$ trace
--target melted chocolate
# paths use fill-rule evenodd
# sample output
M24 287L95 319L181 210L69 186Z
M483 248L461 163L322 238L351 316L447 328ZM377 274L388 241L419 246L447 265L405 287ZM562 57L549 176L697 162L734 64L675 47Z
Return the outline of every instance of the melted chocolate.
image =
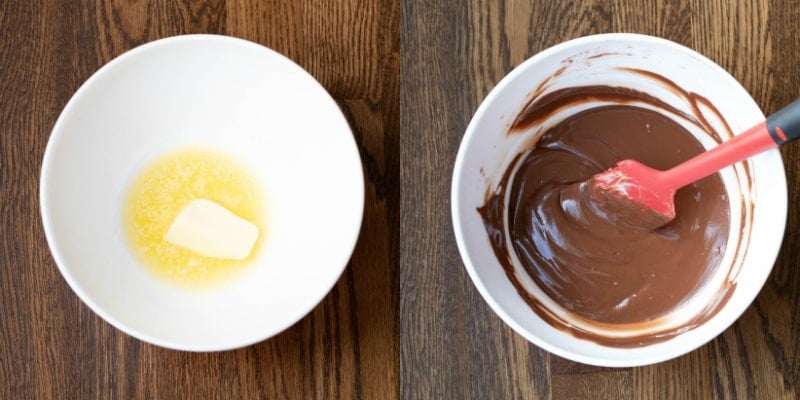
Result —
M632 228L626 222L626 216L617 215L618 209L608 210L596 201L587 180L624 159L637 159L658 169L666 169L703 151L703 147L690 133L670 119L656 112L632 106L620 105L594 108L572 116L546 132L539 140L534 149L523 158L511 181L502 184L510 186L510 191L493 196L508 196L508 226L513 250L527 272L544 292L568 310L584 318L604 323L627 324L651 320L664 315L691 295L709 273L717 267L724 253L729 227L729 209L725 188L718 173L678 191L675 198L677 216L672 222L655 231ZM489 217L484 219L496 251L502 251L506 244L504 238L494 232L503 232L504 220ZM484 208L502 206L502 201L489 201ZM502 215L499 211L482 210L481 215Z
M634 159L657 169L668 169L705 150L688 131L664 114L671 114L688 121L707 131L711 128L705 119L681 112L653 97L630 89L601 86L565 88L531 100L516 119L510 132L535 126L563 107L583 101L610 100L621 105L596 107L571 116L544 133L532 149L518 155L508 168L496 189L488 192L485 204L478 209L497 257L517 291L538 315L555 327L569 331L575 336L618 347L638 346L666 340L699 324L711 317L727 302L735 287L730 276L713 301L686 324L638 336L603 336L577 328L549 309L522 285L512 260L516 258L523 269L546 294L583 323L613 330L644 329L655 326L666 315L690 297L718 268L726 249L730 225L729 204L725 187L718 173L677 191L675 198L677 218L657 230L636 229L625 223L628 217L597 202L586 181L624 159ZM663 109L662 113L639 107L635 103L644 103ZM711 137L720 138L716 132L710 132Z

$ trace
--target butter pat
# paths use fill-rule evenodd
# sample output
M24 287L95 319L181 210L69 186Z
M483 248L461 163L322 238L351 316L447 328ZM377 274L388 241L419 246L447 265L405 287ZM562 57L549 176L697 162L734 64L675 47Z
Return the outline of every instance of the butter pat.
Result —
M166 241L205 256L222 259L233 259L240 260L245 258L250 254L259 234L259 228L247 220L241 218L222 206L212 201L204 199L195 199L188 203L179 213L171 225L166 235Z

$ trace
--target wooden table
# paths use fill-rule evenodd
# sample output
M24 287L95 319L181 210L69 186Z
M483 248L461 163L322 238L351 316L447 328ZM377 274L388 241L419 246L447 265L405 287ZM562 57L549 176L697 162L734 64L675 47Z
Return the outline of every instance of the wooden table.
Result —
M596 368L567 361L533 346L505 326L480 297L463 268L454 242L449 213L450 178L457 147L472 113L491 88L520 61L563 40L593 33L627 31L661 36L692 47L717 62L742 82L767 114L800 95L799 1L500 1L338 1L278 0L256 1L110 1L7 0L0 3L0 357L0 398L193 398L236 398L519 399L628 398L667 399L737 398L800 398L800 277L797 254L787 249L800 248L797 193L800 147L796 143L783 149L789 185L789 217L783 249L766 287L740 320L717 339L682 358L648 367L620 369ZM352 124L364 164L367 194L364 225L353 259L336 287L310 315L277 337L240 350L202 354L171 351L137 341L117 331L90 311L65 284L48 252L39 215L38 180L43 152L52 126L72 93L99 67L121 53L147 41L178 34L203 32L243 37L276 49L302 65L331 92Z

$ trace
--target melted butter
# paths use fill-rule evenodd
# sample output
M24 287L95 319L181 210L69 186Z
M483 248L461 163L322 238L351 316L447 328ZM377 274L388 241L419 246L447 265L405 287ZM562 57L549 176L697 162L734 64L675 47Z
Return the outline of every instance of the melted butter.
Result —
M257 257L266 236L264 197L256 181L241 164L229 155L210 149L192 148L174 151L158 157L140 171L131 184L125 199L123 214L125 233L130 246L140 263L157 276L180 286L206 286L222 282L242 272ZM259 227L259 236L249 256L242 260L229 260L207 257L167 242L164 235L182 208L193 199L204 198L215 202Z

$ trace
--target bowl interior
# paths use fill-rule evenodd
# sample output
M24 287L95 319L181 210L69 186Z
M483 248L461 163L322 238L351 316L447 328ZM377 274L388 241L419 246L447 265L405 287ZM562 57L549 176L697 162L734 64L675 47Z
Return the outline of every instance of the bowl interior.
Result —
M515 155L533 140L540 129L532 129L524 134L506 135L510 125L541 83L547 81L545 93L561 88L588 85L604 85L628 87L650 94L682 110L688 107L686 101L664 85L619 67L642 69L667 77L684 90L702 95L716 107L733 132L740 132L765 118L756 103L734 78L715 64L693 51L663 39L631 34L606 34L586 37L563 43L536 55L507 75L492 91L483 102L470 123L458 153L453 180L452 205L456 239L467 270L483 297L505 322L530 341L560 356L584 363L608 366L635 366L662 361L689 352L710 340L734 322L752 301L767 278L778 252L783 233L786 211L786 183L779 151L771 151L753 158L748 171L752 178L752 190L748 190L743 166L739 165L737 174L730 168L722 173L731 201L731 215L739 215L752 209L752 219L731 218L730 243L743 239L748 245L740 250L744 258L735 280L737 288L724 308L705 324L667 341L632 350L602 346L554 328L538 317L517 294L494 255L477 208L482 205L488 188L493 188ZM708 301L707 297L726 276L737 254L735 246L728 246L728 252L717 272L691 301L674 312L688 318ZM563 111L542 124L545 128L582 109L599 105L594 103ZM710 137L684 124L707 148L715 143ZM718 131L725 131L720 120L714 119L710 109L703 109Z
M242 346L267 338L290 326L314 307L332 287L347 264L359 232L363 208L364 188L359 154L346 119L324 88L299 66L272 50L244 40L212 35L188 35L151 42L122 55L99 70L74 94L54 127L43 164L41 187L42 215L49 244L58 265L69 284L90 307L115 326L136 337L158 345L185 350L218 350ZM267 236L259 257L240 278L211 290L183 290L158 279L136 262L125 240L121 224L122 202L128 185L145 163L167 151L188 146L210 146L239 158L266 191Z

